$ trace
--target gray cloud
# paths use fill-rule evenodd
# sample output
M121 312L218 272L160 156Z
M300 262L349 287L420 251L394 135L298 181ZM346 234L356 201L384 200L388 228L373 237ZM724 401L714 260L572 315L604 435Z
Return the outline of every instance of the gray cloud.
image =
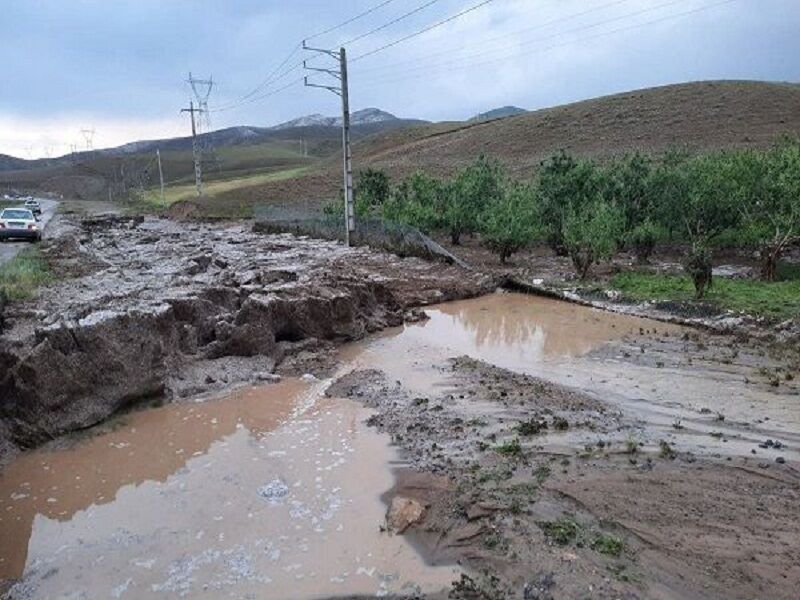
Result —
M503 103L535 108L629 89L689 80L735 78L797 81L800 77L800 3L795 0L737 0L677 18L669 16L720 3L714 0L495 0L492 4L425 35L352 65L352 92L354 107L377 106L402 115L434 119L462 118ZM219 85L216 99L223 104L246 93L280 62L301 36L325 28L377 3L373 0L328 1L316 0L170 0L105 1L99 0L2 0L4 93L0 98L0 151L21 154L22 145L67 145L82 124L96 123L99 145L117 144L133 137L172 135L186 126L177 111L187 100L186 73L213 74ZM336 113L337 98L298 86L260 101L213 115L215 127L241 123L264 125L309 112ZM443 0L413 17L352 45L352 58L473 4L476 0ZM334 45L422 4L422 0L398 0L362 20L314 42ZM299 72L282 79L280 84L291 81Z

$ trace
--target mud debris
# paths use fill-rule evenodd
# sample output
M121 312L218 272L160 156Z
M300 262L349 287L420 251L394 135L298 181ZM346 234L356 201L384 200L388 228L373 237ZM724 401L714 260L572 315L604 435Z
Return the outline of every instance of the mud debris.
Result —
M74 271L73 264L90 256L90 273L72 272L72 277L44 290L35 303L6 311L7 328L0 340L0 415L7 429L0 448L31 447L75 429L89 426L138 401L158 396L172 401L253 381L277 370L290 375L301 369L322 372L326 365L314 365L332 346L416 317L412 309L422 304L476 295L492 289L491 278L416 259L401 259L365 248L349 249L335 243L283 235L262 235L251 232L246 224L190 224L150 218L92 217L65 228L65 233L43 249L51 254L56 270Z

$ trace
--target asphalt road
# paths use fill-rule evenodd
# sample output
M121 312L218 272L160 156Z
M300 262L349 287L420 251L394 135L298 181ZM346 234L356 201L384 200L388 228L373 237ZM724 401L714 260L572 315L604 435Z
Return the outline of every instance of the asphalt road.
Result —
M13 240L0 243L0 265L11 259L24 248L29 246L31 243L23 240ZM40 223L43 228L43 233L46 237L46 225L54 215L58 205L58 201L45 199L37 198L42 208L42 214L40 218ZM25 202L19 202L21 206Z

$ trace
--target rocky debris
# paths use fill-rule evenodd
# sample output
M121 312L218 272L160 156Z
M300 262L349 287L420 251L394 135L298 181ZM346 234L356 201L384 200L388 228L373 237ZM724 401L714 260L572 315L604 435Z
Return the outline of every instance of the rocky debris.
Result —
M380 329L401 324L416 305L476 295L492 288L490 279L460 269L317 240L252 233L246 225L181 223L160 219L113 216L86 219L54 241L54 260L63 264L90 262L89 274L71 267L73 278L42 290L36 302L6 308L7 329L0 339L0 414L16 444L27 448L72 430L90 426L129 404L153 396L179 399L232 384L256 380L256 373L272 372L277 366L288 365L281 373L325 371L315 361L316 353L330 354L330 344L357 339Z
M425 507L419 502L413 499L401 496L396 496L393 498L387 513L386 519L389 530L396 533L401 534L410 526L417 523L423 518L425 511Z

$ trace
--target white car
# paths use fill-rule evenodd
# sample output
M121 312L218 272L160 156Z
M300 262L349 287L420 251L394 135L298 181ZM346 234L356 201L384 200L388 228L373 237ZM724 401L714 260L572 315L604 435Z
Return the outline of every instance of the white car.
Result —
M26 239L32 242L37 242L41 240L41 228L32 211L26 208L8 208L0 211L0 241L4 241L13 238Z
M42 215L42 210L39 202L33 198L26 201L24 207L32 212L36 216Z

